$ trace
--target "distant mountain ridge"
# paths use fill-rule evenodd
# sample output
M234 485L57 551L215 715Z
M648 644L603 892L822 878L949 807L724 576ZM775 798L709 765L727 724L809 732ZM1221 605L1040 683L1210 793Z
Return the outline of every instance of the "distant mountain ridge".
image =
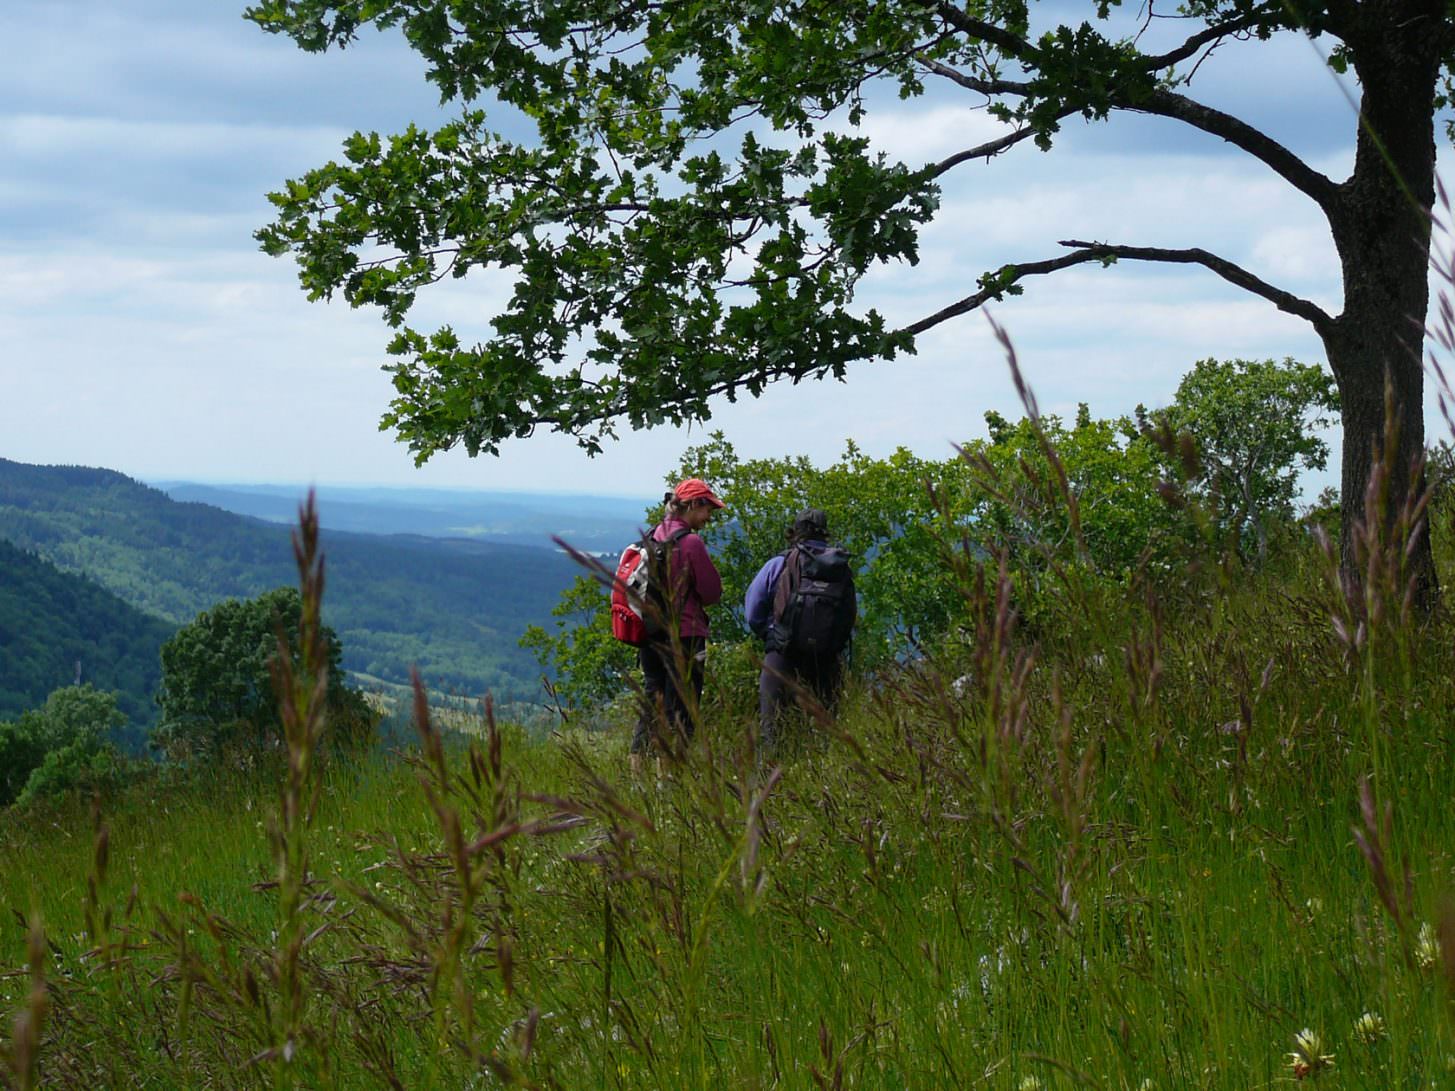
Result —
M449 537L552 548L551 536L557 536L588 552L614 551L637 535L646 506L640 501L616 497L378 487L329 487L317 490L321 519L335 530L376 534L412 534L430 537ZM306 490L293 485L217 485L182 482L154 482L174 500L198 502L272 522L292 523Z
M323 512L323 546L327 561L326 619L343 639L345 669L395 682L407 682L414 663L432 688L475 694L489 690L502 699L529 699L539 694L539 671L533 657L516 644L526 624L545 622L559 595L579 571L569 559L549 549L473 540L343 533L332 528ZM250 597L270 588L297 583L288 529L197 502L179 502L116 471L78 467L42 467L0 459L0 536L70 572L82 572L135 607L179 625L228 597Z
M118 694L118 705L134 726L132 745L140 745L142 730L157 719L153 698L160 678L159 649L175 630L173 625L138 610L87 577L62 570L0 538L0 719L9 719L26 710L41 707L50 691L79 680Z

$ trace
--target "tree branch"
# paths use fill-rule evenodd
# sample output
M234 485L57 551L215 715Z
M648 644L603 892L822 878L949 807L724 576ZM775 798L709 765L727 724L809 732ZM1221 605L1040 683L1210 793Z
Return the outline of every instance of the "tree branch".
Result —
M1127 246L1077 240L1062 240L1059 245L1078 248L1076 252L1097 259L1113 258L1168 263L1202 265L1236 286L1271 302L1280 310L1310 322L1322 336L1332 325L1335 320L1317 305L1272 285L1234 263L1200 248L1178 249Z
M969 75L953 67L935 59L917 56L918 60L930 71L949 80L966 89L990 96L1000 94L1007 94L1027 98L1032 92L1031 83L998 79L991 80Z
M941 0L936 6L936 11L947 24L966 35L998 47L1012 57L1023 58L1032 51L1031 44L1025 39L1012 33L1001 26L971 17L968 13L947 0Z
M902 332L917 335L945 321L977 309L989 300L1001 298L1008 287L1027 276L1048 274L1073 266L1098 259L1097 255L1089 251L1082 251L1043 261L1005 266L995 285L988 287L904 328Z
M1035 135L1035 129L1031 127L1024 127L974 147L956 153L934 165L930 176L937 178L961 163L971 159L984 158L988 159L1024 140ZM1058 116L1058 120L1074 112L1068 109Z
M1338 190L1337 184L1311 167L1281 144L1236 117L1170 91L1159 90L1137 101L1119 100L1117 108L1179 120L1202 131L1221 138L1258 159L1296 188L1311 198L1327 213Z
M1289 183L1312 199L1327 213L1338 191L1337 184L1308 165L1288 149L1259 130L1233 116L1170 91L1156 90L1149 95L1134 98L1128 94L1114 91L1110 97L1115 109L1167 117L1221 138L1258 159ZM989 96L1002 95L1029 99L1036 91L1031 83L1004 79L984 79L966 74L940 62L927 60L923 62L929 70L950 80L965 89ZM1078 108L1072 104L1057 114L1058 119L1074 113ZM961 159L974 157L967 153Z
M1230 35L1250 30L1272 16L1284 15L1287 10L1285 2L1278 2L1254 9L1219 23L1213 24L1190 36L1174 49L1162 54L1145 55L1139 63L1144 71L1157 71L1169 68L1194 55L1202 48ZM974 18L945 0L941 0L936 11L947 24L969 37L998 47L1012 57L1024 60L1036 50L1030 41L1012 33L1001 26Z
M1279 143L1240 119L1163 88L1148 94L1133 95L1113 89L1111 96L1113 108L1175 119L1230 143L1255 157L1328 212L1338 186ZM1167 53L1145 56L1139 63L1145 72L1167 68L1194 55L1200 48L1255 25L1268 12L1262 8L1201 30ZM999 47L1011 56L1024 60L1036 51L1027 41L997 26L973 18L943 0L937 9L946 22L967 35ZM966 89L989 96L1005 95L1029 99L1038 93L1032 82L973 76L932 58L920 57L919 61L929 71ZM985 153L967 152L954 162L1002 150L997 147ZM1077 111L1073 104L1057 114L1059 120ZM947 161L943 170L955 165Z
M1142 66L1147 71L1158 71L1169 68L1194 55L1206 45L1213 44L1227 36L1251 29L1272 15L1281 15L1287 11L1285 5L1279 4L1274 7L1259 8L1224 22L1212 25L1190 36L1176 48L1159 55L1148 55L1143 59Z
M1281 310L1309 321L1322 335L1334 320L1317 305L1271 285L1233 263L1199 248L1181 250L1117 245L1069 240L1060 245L1078 248L1058 258L1005 266L994 279L994 283L967 297L904 328L902 332L918 335L950 319L977 309L990 300L1001 298L1008 288L1028 276L1043 275L1092 261L1105 262L1120 258L1182 264L1200 264L1237 286L1270 301Z

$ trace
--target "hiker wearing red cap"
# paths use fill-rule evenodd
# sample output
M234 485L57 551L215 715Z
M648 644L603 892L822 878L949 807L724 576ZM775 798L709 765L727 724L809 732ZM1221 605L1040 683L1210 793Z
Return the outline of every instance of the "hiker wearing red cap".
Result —
M706 608L720 602L723 584L699 533L724 504L703 480L688 477L664 495L665 516L651 534L655 541L673 543L668 560L671 623L665 634L640 646L639 656L644 678L642 710L630 746L633 768L640 768L642 756L658 742L671 752L680 751L693 734L696 713L703 686L707 639L709 630Z

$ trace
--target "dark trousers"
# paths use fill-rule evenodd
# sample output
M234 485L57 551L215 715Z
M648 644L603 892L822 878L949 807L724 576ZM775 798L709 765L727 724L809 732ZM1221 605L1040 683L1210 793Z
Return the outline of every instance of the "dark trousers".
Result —
M784 704L796 702L799 693L806 689L822 706L832 711L836 703L842 677L842 661L838 655L799 657L793 656L784 651L774 650L765 652L759 683L761 742L771 747L777 740L778 722Z
M694 733L696 710L703 691L706 650L706 637L682 637L676 650L667 642L652 642L639 648L639 660L643 673L642 707L630 746L631 753L644 753L656 747L671 753L680 753Z

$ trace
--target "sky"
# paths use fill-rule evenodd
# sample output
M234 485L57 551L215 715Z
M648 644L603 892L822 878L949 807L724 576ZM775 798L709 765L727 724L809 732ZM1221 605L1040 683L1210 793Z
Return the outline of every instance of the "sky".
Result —
M35 463L106 466L145 480L397 485L652 495L688 446L721 428L743 456L806 455L821 463L837 458L849 437L874 456L905 446L926 457L949 457L952 443L983 435L986 410L1021 415L1003 354L983 315L963 316L920 337L918 357L852 367L846 380L770 388L763 398L719 405L707 426L623 433L593 459L566 437L544 434L507 443L498 457L445 453L416 469L410 450L377 426L393 392L382 366L389 332L377 313L305 299L290 260L264 256L251 235L270 219L265 193L335 156L348 133L438 124L450 117L400 37L369 33L346 52L312 56L242 20L242 0L3 0L0 4L0 457ZM973 291L977 276L1004 263L1056 257L1058 239L1085 238L1137 245L1203 246L1334 312L1341 292L1332 241L1315 207L1262 166L1217 140L1161 119L1126 117L1103 123L1071 122L1049 155L1025 143L997 160L963 165L946 178L942 212L924 238L921 264L877 269L855 299L907 324ZM1043 411L1071 415L1083 400L1098 417L1166 403L1192 363L1210 357L1324 359L1310 327L1200 269L1121 263L1027 280L1025 294L995 308ZM1203 66L1188 93L1258 125L1334 178L1352 164L1353 108L1310 42L1292 37L1228 45ZM924 101L875 100L864 130L877 147L913 166L971 146L998 129L966 96L938 94ZM425 330L445 322L478 339L509 284L485 276L423 292L410 323Z

